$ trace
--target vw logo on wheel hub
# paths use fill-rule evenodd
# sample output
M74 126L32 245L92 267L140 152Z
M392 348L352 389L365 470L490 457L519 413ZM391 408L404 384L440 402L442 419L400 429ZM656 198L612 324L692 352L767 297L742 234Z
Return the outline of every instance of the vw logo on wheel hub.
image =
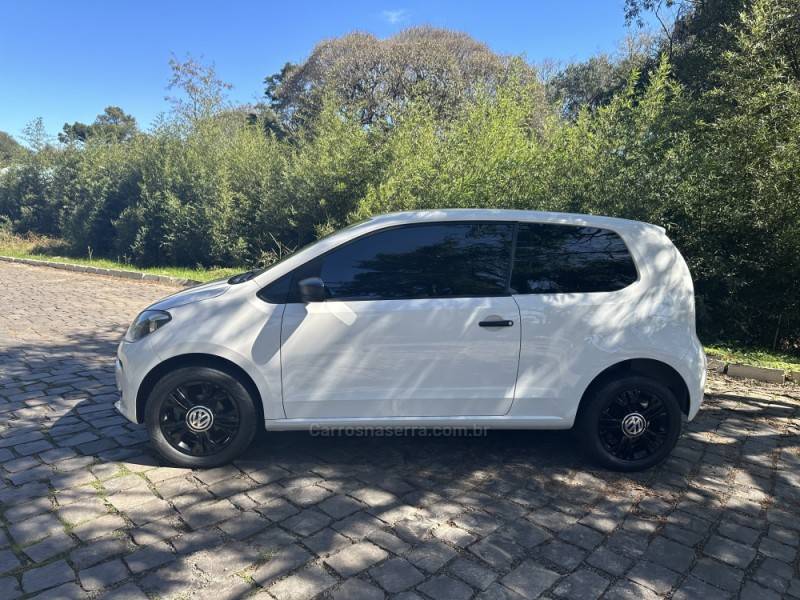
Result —
M204 406L195 406L188 411L185 419L188 427L195 432L204 432L211 428L214 421L214 417L211 410Z
M626 415L622 421L622 430L625 435L629 437L637 437L645 431L647 427L647 422L641 414L637 413L633 413Z

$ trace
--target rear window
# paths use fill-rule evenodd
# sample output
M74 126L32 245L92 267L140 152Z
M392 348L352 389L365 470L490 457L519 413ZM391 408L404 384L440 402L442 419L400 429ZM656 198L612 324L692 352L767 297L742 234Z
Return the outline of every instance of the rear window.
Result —
M571 293L608 292L623 289L637 280L638 276L635 265L622 238L615 232L599 228L533 223L519 223L516 248L511 281L513 294Z

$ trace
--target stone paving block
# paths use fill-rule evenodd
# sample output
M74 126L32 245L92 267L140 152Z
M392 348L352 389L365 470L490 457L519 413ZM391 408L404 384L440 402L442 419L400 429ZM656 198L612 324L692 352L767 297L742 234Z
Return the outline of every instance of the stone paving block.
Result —
M34 593L75 579L75 574L65 560L60 560L44 566L31 569L24 572L22 576L22 588L25 593Z
M262 554L256 549L246 544L239 542L228 542L217 548L207 551L203 551L190 555L187 559L192 566L204 572L213 580L220 580L231 576L253 565L262 558Z
M81 586L88 591L95 591L103 589L128 578L129 574L128 570L120 559L116 559L88 568L79 572L79 578Z
M172 549L165 543L161 542L142 548L124 557L125 562L132 573L136 574L162 565L175 559Z
M391 558L380 565L371 569L370 574L373 579L385 590L391 594L395 594L413 587L417 585L424 580L424 576L419 570L406 560L401 558Z
M116 537L108 537L100 539L95 539L90 544L77 548L70 553L69 557L71 562L79 569L83 569L108 559L112 557L122 555L128 550L128 546L124 540Z
M758 546L758 551L767 556L786 563L790 563L793 562L797 555L797 548L781 543L771 538L764 538Z
M226 542L221 533L214 529L204 530L184 533L180 536L171 540L171 544L175 549L178 554L190 554L204 550L212 550L216 547Z
M740 570L711 559L700 559L692 570L691 574L701 580L728 591L737 591L744 576L744 572Z
M468 548L471 553L492 566L497 569L505 568L509 566L525 554L525 549L513 542L496 534L492 534L485 537Z
M148 598L140 588L134 583L127 583L115 589L100 597L104 599L108 598L110 600L148 600Z
M129 533L135 544L142 546L149 545L178 536L181 532L167 521L154 521L131 530Z
M197 571L193 567L188 557L182 557L161 567L147 573L138 580L139 587L152 596L159 598L186 598L196 596L197 588L209 588L211 583ZM236 596L229 595L228 597L235 598ZM209 594L210 590L204 589ZM204 597L214 597L209 595Z
M301 536L308 536L318 531L328 525L331 521L330 517L315 509L306 509L282 522L282 526Z
M498 575L496 572L473 560L459 557L448 565L448 571L471 586L480 590L485 590L497 579Z
M331 528L326 528L308 537L303 539L303 544L317 555L322 557L331 555L352 544L351 540L342 535Z
M70 582L48 589L30 597L33 600L85 600L86 596L86 592L75 582Z
M252 575L253 580L261 586L266 587L274 580L299 567L309 561L314 557L304 549L296 544L292 544L281 548L277 551L262 565L255 570Z
M553 585L559 578L559 574L540 565L531 560L526 560L501 579L503 585L525 598L531 599L537 598L545 591Z
M7 600L13 600L21 596L22 592L19 586L17 579L13 577L0 577L0 598L3 598Z
M752 545L757 541L761 534L761 532L752 528L732 522L722 522L718 528L718 532L722 535L726 537L747 545Z
M633 561L620 553L612 551L607 547L603 546L595 550L586 560L589 565L606 572L614 576L620 576L628 570L633 565Z
M35 562L42 562L52 557L65 552L75 546L77 542L65 533L57 533L35 544L25 547L24 551L27 556Z
M381 529L384 525L381 521L370 515L363 512L358 512L331 524L331 527L352 540L357 541L366 537L374 531Z
M349 579L331 593L332 600L383 600L386 596L381 590L367 582L359 579Z
M759 566L752 578L760 584L775 591L782 593L785 592L793 575L793 566L771 558L766 558Z
M0 553L0 576L14 570L22 564L16 555L10 550L2 550Z
M681 544L663 537L656 537L651 543L644 555L644 557L648 560L677 572L686 572L694 561L694 551L690 548Z
M559 537L567 542L580 547L586 550L592 550L604 540L604 536L597 531L580 524L575 524L561 531Z
M94 497L59 508L56 513L61 520L73 525L107 514L108 510L104 502L98 497Z
M388 555L384 550L369 542L360 542L344 548L331 556L325 559L325 563L332 568L343 577L347 578L357 574L378 562L385 559Z
M121 529L126 527L126 523L123 518L115 514L108 514L98 518L84 522L72 529L72 533L84 542L98 538L110 535L116 530Z
M62 522L52 513L45 513L27 519L14 524L9 527L9 532L16 543L23 545L27 545L50 535L64 531Z
M724 600L732 597L732 594L709 585L694 577L690 576L679 585L672 597L675 600L694 600L699 598L703 600Z
M311 565L292 575L270 586L268 592L278 600L303 600L310 599L320 594L334 585L337 581L318 565Z
M320 502L317 508L335 519L340 519L345 517L364 508L364 504L348 496L342 495L334 495Z
M623 579L611 586L603 598L610 600L656 600L663 597L650 589L642 586L630 580Z
M527 549L530 549L546 541L552 537L545 529L527 521L521 520L496 530L496 534L504 537Z
M745 584L740 593L739 598L742 600L781 600L781 594L765 588L752 581L750 581Z
M180 509L180 516L193 530L201 529L238 516L242 513L226 500L220 500L215 502L205 502L197 504L192 504L187 508Z
M406 553L410 549L410 545L392 533L391 533L378 529L369 532L366 538L388 551L398 555Z
M468 600L472 595L472 589L463 583L445 575L440 575L432 578L418 586L418 589L435 600Z
M679 574L666 568L650 562L643 561L635 565L627 575L629 579L662 595L670 591L680 578Z
M599 598L610 584L608 580L588 569L580 569L568 575L559 582L552 592L557 596L574 600L588 600Z
M537 555L557 565L562 568L570 570L576 568L584 559L589 553L579 548L558 540L554 540L537 547Z
M703 552L707 555L718 559L726 563L743 569L748 567L757 554L755 549L746 545L715 535L705 544Z

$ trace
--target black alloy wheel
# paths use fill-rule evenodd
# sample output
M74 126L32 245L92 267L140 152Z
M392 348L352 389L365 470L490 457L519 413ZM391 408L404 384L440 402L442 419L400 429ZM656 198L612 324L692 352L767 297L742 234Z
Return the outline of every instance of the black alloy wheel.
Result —
M622 460L631 461L647 458L657 452L667 441L669 429L668 414L663 401L653 393L634 388L625 390L606 406L601 413L598 425L600 438L605 449L614 456Z
M663 461L673 449L681 433L683 415L674 393L660 381L644 376L631 374L607 381L597 387L583 399L576 420L576 430L595 461L608 468L619 471L637 471L646 469Z
M203 457L216 454L225 449L235 438L240 426L241 417L237 405L226 390L217 384L205 381L194 381L177 385L162 404L159 417L159 425L165 438L173 448L190 456Z
M145 407L145 420L152 445L159 454L172 464L190 468L205 468L223 465L238 457L249 445L253 439L260 419L256 404L258 396L252 385L240 378L235 372L213 366L186 366L167 373L156 383L149 395Z

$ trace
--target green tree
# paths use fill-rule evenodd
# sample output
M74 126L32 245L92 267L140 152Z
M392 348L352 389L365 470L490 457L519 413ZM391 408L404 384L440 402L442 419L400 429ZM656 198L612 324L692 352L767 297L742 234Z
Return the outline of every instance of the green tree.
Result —
M446 118L455 114L462 103L484 88L499 85L507 78L511 58L495 54L484 44L463 33L429 27L416 27L407 29L384 40L367 33L356 32L319 43L306 61L300 64L286 64L280 72L266 78L266 93L271 105L289 123L299 126L321 112L324 98L335 98L342 109L357 115L362 124L391 124L411 101L421 100L429 104L439 117Z
M0 165L10 163L22 150L22 146L10 135L4 131L0 131Z
M232 85L220 79L213 64L205 64L200 60L187 56L184 60L180 60L174 56L169 59L169 65L172 73L167 89L179 91L179 95L166 97L172 106L174 114L190 122L211 116L229 107L227 95Z
M92 137L108 141L116 141L120 142L129 141L138 132L136 119L123 111L119 106L107 106L102 114L98 115L93 123L88 125L77 121L71 124L65 123L57 138L63 143L79 142L84 143Z
M560 104L565 115L573 120L583 108L593 110L608 103L615 95L623 90L632 71L644 68L651 59L655 42L652 36L645 34L635 36L629 36L616 55L601 53L584 61L570 64L555 74L547 83L549 97Z

